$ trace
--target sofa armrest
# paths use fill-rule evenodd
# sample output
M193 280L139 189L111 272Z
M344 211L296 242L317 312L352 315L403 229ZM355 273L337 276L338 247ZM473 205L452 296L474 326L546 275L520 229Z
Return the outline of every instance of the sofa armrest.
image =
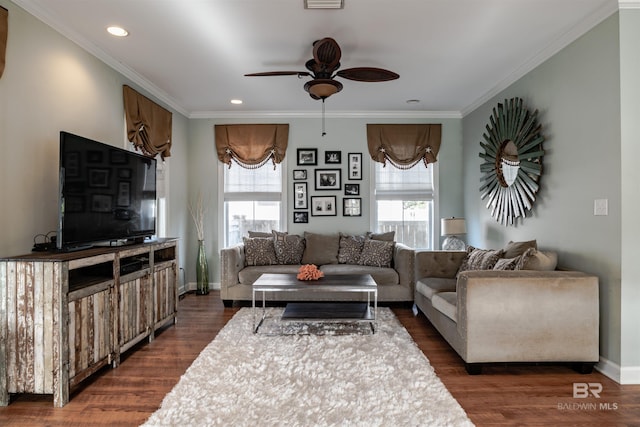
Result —
M396 242L394 250L393 265L399 276L399 284L409 288L413 291L415 287L415 269L414 265L415 259L415 250L406 245Z
M426 277L449 278L455 278L458 270L462 262L466 255L466 251L435 251L419 250L415 252L415 276L416 280Z
M457 328L460 335L466 338L466 354L462 356L467 363L479 363L489 361L580 361L597 362L599 358L599 288L598 277L575 271L467 271L460 274L457 283Z
M245 253L243 244L238 244L233 246L221 249L220 253L221 259L221 295L224 299L226 289L239 283L238 273L245 267Z

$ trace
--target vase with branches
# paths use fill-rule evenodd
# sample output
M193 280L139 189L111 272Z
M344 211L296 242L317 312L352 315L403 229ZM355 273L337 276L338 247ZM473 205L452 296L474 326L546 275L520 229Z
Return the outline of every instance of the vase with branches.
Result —
M195 224L198 241L198 249L196 263L196 274L197 284L196 295L205 295L209 293L208 261L207 263L206 252L204 242L204 224L206 209L202 195L199 193L195 201L189 203L189 211Z

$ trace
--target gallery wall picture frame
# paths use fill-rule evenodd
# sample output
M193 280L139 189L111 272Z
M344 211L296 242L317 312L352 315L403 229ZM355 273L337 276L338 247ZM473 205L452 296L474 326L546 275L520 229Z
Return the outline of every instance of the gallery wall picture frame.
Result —
M307 170L303 169L295 169L297 170L293 170L293 179L296 180L306 180L307 178Z
M93 194L91 201L91 211L101 213L112 213L112 196L105 194Z
M307 182L296 182L292 185L294 185L294 209L308 209L308 200L307 193L308 195L307 186Z
M120 181L118 184L118 191L116 205L126 207L130 205L130 189L131 183L128 181Z
M311 216L337 216L336 201L336 196L311 196Z
M362 160L362 153L348 153L348 175L347 179L352 180L362 180L362 167L363 169Z
M315 190L341 190L341 169L315 169Z
M109 187L109 169L89 169L89 187L96 188L104 188Z
M345 189L344 194L347 196L356 196L360 194L360 184L349 183L345 183Z
M293 222L296 223L308 223L309 219L309 213L306 211L295 211L297 212L293 212Z
M341 164L341 151L325 151L325 164Z
M304 165L315 166L317 165L317 148L297 148L297 165L300 166Z
M356 216L362 216L361 205L361 198L343 198L343 216L347 216L351 217Z

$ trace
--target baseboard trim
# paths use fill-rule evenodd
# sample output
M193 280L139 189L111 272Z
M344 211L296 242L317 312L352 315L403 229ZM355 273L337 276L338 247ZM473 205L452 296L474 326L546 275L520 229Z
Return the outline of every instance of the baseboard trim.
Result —
M190 282L186 284L185 288L187 292L197 290L197 283L195 282ZM220 283L209 283L209 289L212 290L219 290L222 288L221 287Z
M640 366L621 367L620 365L602 357L600 357L600 361L595 367L596 370L620 384L625 385L636 385L640 384Z

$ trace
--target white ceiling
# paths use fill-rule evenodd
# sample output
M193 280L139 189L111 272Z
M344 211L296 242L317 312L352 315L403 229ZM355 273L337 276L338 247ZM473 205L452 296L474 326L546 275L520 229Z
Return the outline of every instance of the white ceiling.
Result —
M342 48L341 68L362 67L380 67L396 72L401 78L389 82L365 83L341 79L345 89L326 100L327 114L383 114L459 116L471 110L619 9L618 0L346 0L342 10L307 10L299 0L12 0L17 4L67 36L173 108L189 117L209 117L266 114L319 114L322 102L311 99L302 88L306 80L291 76L269 77L245 77L244 73L286 70L305 71L304 63L312 57L312 41L332 36ZM124 26L131 35L120 39L106 34L106 27L114 24ZM230 104L231 98L240 98L245 102L239 106ZM418 104L407 104L408 99L420 99Z

